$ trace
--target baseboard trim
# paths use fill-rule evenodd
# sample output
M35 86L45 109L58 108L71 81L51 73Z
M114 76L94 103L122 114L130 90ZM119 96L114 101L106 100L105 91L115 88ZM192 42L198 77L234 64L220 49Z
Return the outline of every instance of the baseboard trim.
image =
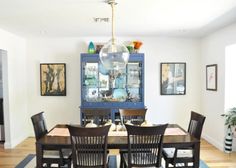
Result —
M224 146L223 142L216 141L215 139L207 135L203 134L202 137L204 139L220 150L223 151L224 151Z
M5 141L4 146L5 149L11 149L18 145L19 144L27 138L29 136L22 136L14 140L9 142Z

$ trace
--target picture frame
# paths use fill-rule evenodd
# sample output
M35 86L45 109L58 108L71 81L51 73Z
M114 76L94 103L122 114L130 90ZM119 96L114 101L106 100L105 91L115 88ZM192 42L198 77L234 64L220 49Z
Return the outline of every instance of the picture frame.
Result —
M186 63L182 62L166 62L160 64L160 89L161 95L185 95L186 93Z
M40 88L41 96L66 96L66 64L64 63L41 63L40 66Z
M206 65L206 90L215 91L217 91L217 64L213 64L209 65Z

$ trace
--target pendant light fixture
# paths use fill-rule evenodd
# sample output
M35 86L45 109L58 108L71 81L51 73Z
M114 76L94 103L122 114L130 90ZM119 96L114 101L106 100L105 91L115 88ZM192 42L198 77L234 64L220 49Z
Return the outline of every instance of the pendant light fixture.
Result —
M114 36L114 9L117 4L115 1L116 0L108 0L107 2L110 6L111 4L112 12L112 37L110 41L102 47L99 53L100 60L104 67L109 70L118 70L123 69L125 68L127 63L128 63L129 57L129 52L127 48L124 44L117 42L117 41Z

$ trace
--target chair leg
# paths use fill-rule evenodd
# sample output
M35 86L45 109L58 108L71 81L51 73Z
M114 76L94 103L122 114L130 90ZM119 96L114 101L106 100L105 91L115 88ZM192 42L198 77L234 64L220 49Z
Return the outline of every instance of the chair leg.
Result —
M120 168L124 168L124 165L123 154L124 153L120 152Z
M68 162L68 168L71 168L71 162Z
M165 168L170 168L168 167L169 165L169 164L166 160L165 163Z

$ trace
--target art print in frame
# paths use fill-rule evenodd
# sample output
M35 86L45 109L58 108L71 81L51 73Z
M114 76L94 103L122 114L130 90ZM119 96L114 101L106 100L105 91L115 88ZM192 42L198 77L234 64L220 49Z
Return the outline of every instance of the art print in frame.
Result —
M180 62L168 62L164 63L161 63L160 66L160 82L161 88L160 86L161 94L162 95L185 95L186 93L186 63Z
M41 96L66 96L66 64L64 63L41 63L40 66L40 82Z
M213 91L217 91L217 64L212 64L210 65L206 65L206 89L209 90Z

